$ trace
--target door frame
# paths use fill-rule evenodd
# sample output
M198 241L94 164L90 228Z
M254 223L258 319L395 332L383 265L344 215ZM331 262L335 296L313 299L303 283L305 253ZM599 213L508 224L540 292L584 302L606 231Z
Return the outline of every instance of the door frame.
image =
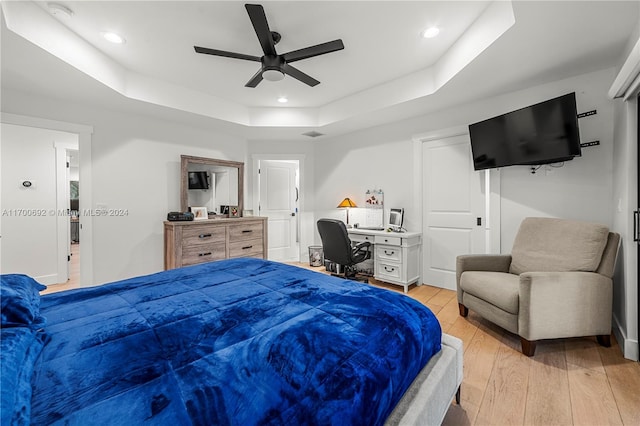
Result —
M61 274L63 274L65 283L69 278L69 265L71 252L70 247L70 217L60 213L68 209L69 203L69 187L67 159L69 150L76 150L79 152L79 143L55 142L54 144L56 155L56 186L57 190L56 199L56 204L57 218L56 216L57 230L58 264L58 283L62 283Z
M419 229L424 229L423 193L423 176L424 172L423 155L423 147L425 143L469 134L467 126L456 126L419 134L412 136L413 148L414 191L413 195L414 199L412 217L419 217ZM485 252L499 254L501 249L501 213L500 176L499 169L493 169L485 172L485 186L490 188L485 205L485 224L486 240ZM423 282L423 259L420 259L420 281ZM424 244L426 238L423 234L422 241L422 253L425 253Z
M80 179L83 183L79 188L80 210L91 209L93 204L92 195L92 179L91 154L93 126L84 125L28 116L7 113L1 112L0 117L0 122L21 126L61 131L78 135L78 148L80 159ZM82 248L82 255L80 265L80 287L86 287L94 285L93 270L93 224L91 215L81 215L80 222L80 240L85 243Z
M259 203L260 192L258 166L260 160L298 161L299 184L298 193L297 232L299 236L299 248L297 256L299 262L303 257L303 247L306 249L304 242L304 233L302 228L303 224L303 212L305 212L305 154L252 154L251 173L252 191L252 206L256 214Z

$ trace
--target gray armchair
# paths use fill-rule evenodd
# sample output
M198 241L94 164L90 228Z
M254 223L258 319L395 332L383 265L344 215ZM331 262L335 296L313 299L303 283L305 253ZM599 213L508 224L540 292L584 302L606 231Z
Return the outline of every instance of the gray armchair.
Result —
M550 218L525 218L520 226L510 255L463 255L457 257L457 295L461 317L467 317L469 309L505 329L520 336L523 355L534 356L536 340L586 336L596 336L599 343L604 346L610 346L612 310L612 279L620 238L619 234L610 232L607 227L592 223Z

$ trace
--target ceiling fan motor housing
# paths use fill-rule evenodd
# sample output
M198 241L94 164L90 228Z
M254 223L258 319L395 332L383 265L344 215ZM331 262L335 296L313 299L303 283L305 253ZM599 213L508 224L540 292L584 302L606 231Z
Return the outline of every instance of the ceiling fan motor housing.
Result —
M307 85L313 87L321 82L290 65L289 63L333 52L344 49L344 45L340 39L296 50L280 55L276 52L275 46L281 39L281 34L270 30L263 7L256 4L244 4L265 56L260 57L244 54L194 46L195 51L199 53L233 58L252 61L260 61L262 66L260 70L246 83L245 87L255 88L264 78L271 81L277 81L283 79L286 74Z

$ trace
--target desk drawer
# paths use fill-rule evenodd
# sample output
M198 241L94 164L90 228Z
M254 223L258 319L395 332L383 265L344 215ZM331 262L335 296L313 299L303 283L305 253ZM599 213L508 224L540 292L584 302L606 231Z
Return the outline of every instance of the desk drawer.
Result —
M394 263L388 262L379 261L375 263L377 272L376 277L384 282L385 278L397 281L401 280L401 269L399 265Z
M376 235L375 238L375 243L377 244L381 244L399 246L401 245L401 237L395 237L383 235Z
M263 256L263 243L262 238L252 240L229 242L229 258L242 257L256 257Z
M383 262L385 261L389 261L401 263L402 261L402 251L400 247L396 246L380 245L376 245L376 259Z
M189 247L187 246L208 244L216 242L224 243L226 238L226 232L224 227L214 226L202 225L200 226L187 226L183 227L182 236L182 243L183 247Z
M368 241L372 243L373 244L375 239L374 236L370 235L354 234L349 234L349 238L352 242L357 243Z
M203 245L203 244L191 246L184 246L182 256L182 266L192 265L205 262L224 259L226 255L225 245L223 241L222 243L215 243Z
M260 240L263 236L263 222L261 221L259 222L248 223L242 224L229 226L229 241L232 242L250 240L260 238Z

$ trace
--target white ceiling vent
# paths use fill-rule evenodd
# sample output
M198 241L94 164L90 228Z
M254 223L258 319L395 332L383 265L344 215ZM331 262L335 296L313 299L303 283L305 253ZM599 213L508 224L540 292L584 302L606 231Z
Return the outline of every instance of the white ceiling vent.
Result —
M304 136L312 137L313 138L325 135L322 133L320 133L316 131L311 131L309 132L303 133Z

